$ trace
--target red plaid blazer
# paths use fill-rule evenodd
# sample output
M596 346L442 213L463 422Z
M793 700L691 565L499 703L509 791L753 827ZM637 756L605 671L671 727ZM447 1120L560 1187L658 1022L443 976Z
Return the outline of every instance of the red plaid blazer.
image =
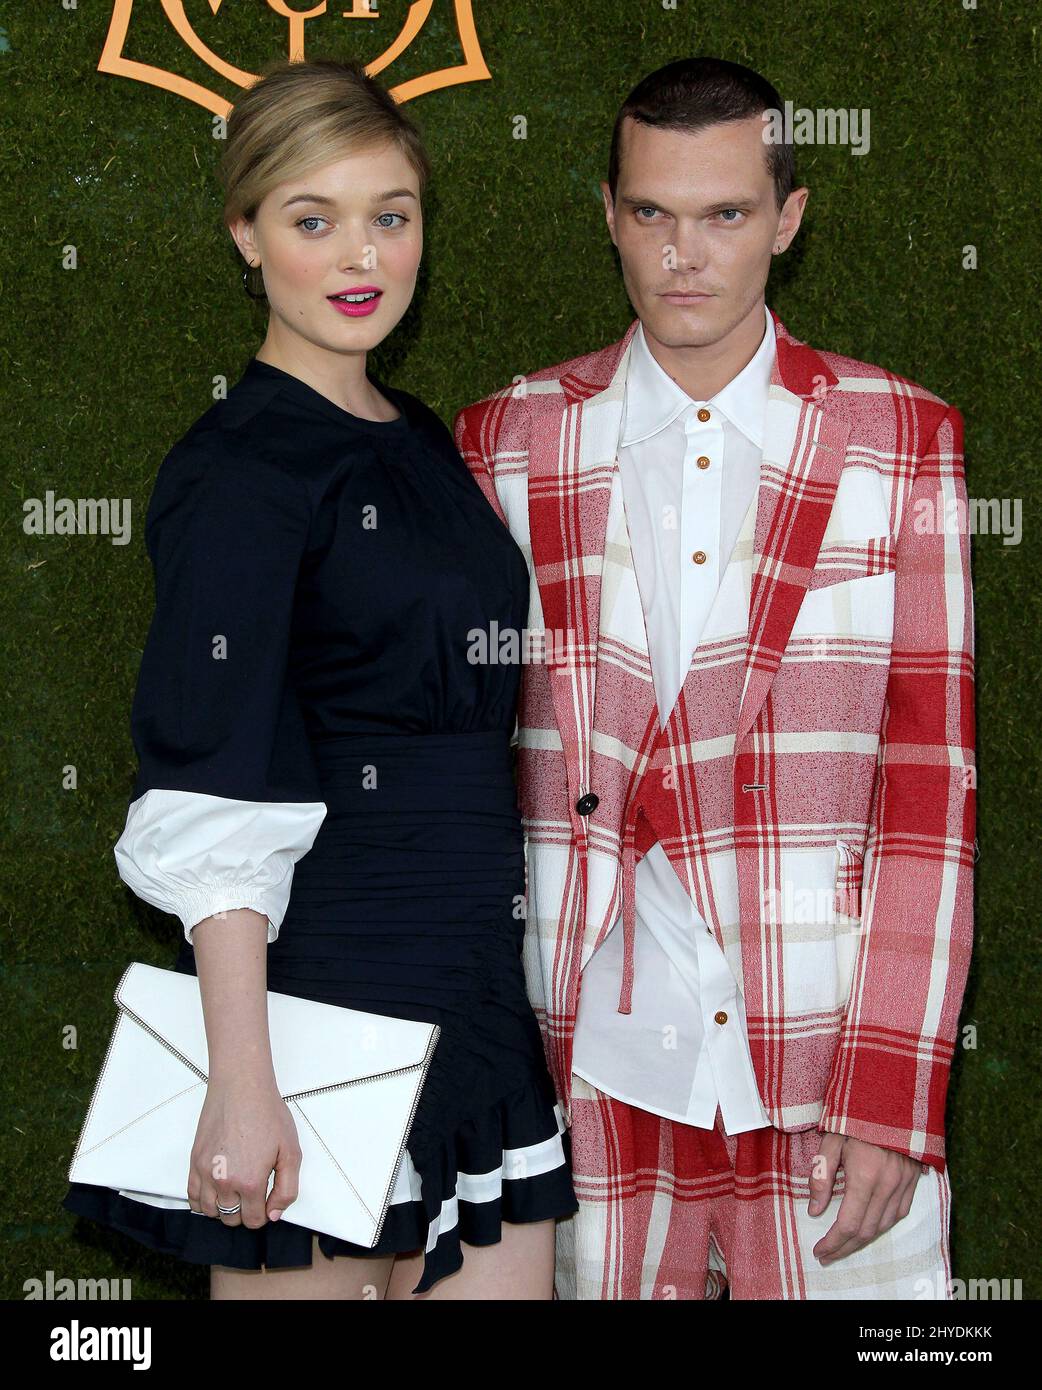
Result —
M519 790L527 853L526 977L556 1086L570 1124L572 1039L583 966L622 912L626 955L619 1009L627 1010L632 982L633 866L658 839L741 982L754 1067L766 1113L783 1130L821 1129L857 1137L945 1168L945 1098L971 950L975 808L973 616L960 413L923 387L873 365L811 348L790 335L775 314L777 352L769 393L759 487L671 717L661 730L619 483L617 452L633 322L620 342L524 378L459 412L455 441L478 483L529 558L532 585L517 731Z

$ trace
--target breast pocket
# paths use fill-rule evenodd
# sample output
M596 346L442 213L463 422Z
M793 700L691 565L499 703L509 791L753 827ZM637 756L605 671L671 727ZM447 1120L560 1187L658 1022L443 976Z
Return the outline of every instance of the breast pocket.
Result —
M808 588L814 590L853 579L887 574L894 570L896 562L894 539L888 534L877 537L845 543L834 543L820 548Z
M863 540L830 544L821 548L792 630L793 637L835 636L860 638L874 643L889 643L892 638L896 555L893 538L889 534Z

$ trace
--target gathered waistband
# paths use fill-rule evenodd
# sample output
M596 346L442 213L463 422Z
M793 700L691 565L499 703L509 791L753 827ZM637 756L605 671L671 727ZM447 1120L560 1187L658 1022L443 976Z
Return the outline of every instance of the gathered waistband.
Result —
M513 814L517 809L509 731L502 730L450 733L388 734L357 733L312 741L318 780L329 809L367 813L442 811L488 811Z

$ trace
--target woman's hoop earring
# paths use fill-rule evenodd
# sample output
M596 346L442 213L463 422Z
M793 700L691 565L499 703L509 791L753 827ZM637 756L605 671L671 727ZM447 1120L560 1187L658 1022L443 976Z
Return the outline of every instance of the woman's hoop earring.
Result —
M259 294L251 290L248 279L249 271L255 267L251 264L242 271L242 281L244 289L251 299L258 300L266 299L266 292L262 289Z

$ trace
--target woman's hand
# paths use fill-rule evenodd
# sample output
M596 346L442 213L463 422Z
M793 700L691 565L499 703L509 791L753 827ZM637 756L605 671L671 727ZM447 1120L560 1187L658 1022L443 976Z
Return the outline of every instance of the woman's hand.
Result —
M268 918L252 908L221 911L195 924L192 933L207 1040L208 1082L190 1162L188 1197L192 1210L221 1219L226 1225L256 1228L278 1217L297 1197L301 1155L294 1121L277 1088L268 1032L266 972ZM217 1203L228 1208L241 1203L241 1211L221 1217ZM273 1168L277 1174L270 1196L266 1185Z
M278 1218L297 1197L301 1154L294 1119L271 1078L256 1079L247 1074L235 1081L210 1079L192 1151L187 1193L191 1210L219 1219L229 1226L244 1225L252 1229ZM216 1206L232 1207L241 1202L241 1210L232 1215L221 1216ZM275 1168L275 1182L269 1195L266 1189L271 1171Z

